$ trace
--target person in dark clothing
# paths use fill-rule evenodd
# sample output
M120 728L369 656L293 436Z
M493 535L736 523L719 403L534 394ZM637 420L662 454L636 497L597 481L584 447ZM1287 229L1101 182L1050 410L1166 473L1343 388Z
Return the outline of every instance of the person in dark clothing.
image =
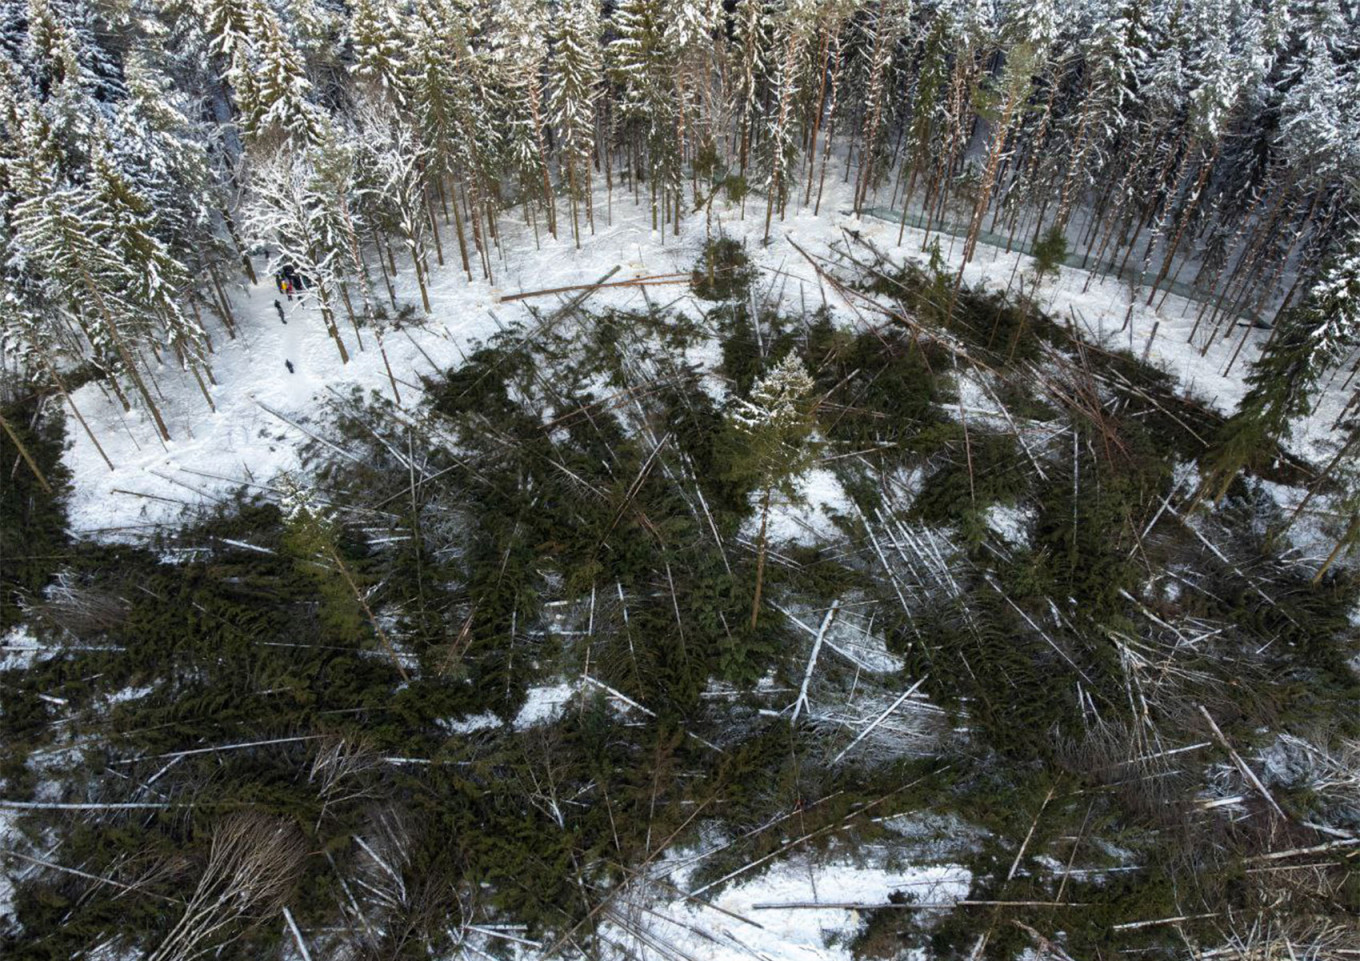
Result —
M283 307L279 300L275 298L274 305L282 323L286 326L287 322Z
M290 374L294 373L294 366L291 361L286 359L285 361L285 365L287 369Z

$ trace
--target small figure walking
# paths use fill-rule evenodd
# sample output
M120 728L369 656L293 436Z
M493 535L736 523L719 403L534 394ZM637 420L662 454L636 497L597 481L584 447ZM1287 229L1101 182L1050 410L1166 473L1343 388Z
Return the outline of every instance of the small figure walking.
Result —
M293 284L291 279L285 278L283 282L284 290L288 300L292 303L293 297Z
M285 365L287 369L290 374L294 373L294 366L291 361L286 359L285 361Z
M287 322L281 302L276 298L273 303L282 323L286 326Z

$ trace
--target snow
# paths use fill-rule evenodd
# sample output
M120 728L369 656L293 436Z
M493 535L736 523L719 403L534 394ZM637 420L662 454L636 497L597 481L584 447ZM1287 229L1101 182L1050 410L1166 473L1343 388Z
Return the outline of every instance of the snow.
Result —
M0 922L14 915L13 900L13 882L8 870L0 870ZM0 809L0 847L7 849L11 847L11 838L17 834L18 830L14 823L16 812Z
M442 719L437 723L452 734L468 734L500 727L502 722L496 715L490 712L485 712L458 719Z
M1033 507L1018 507L997 504L989 507L984 514L987 527L1008 543L1017 546L1026 546L1029 541L1029 529L1036 516Z
M554 719L561 714L565 706L577 693L575 686L565 681L550 685L531 687L528 691L524 704L512 723L514 730L521 731Z
M340 328L352 358L344 365L313 304L281 299L288 323L281 323L273 305L278 294L267 277L265 283L250 288L239 284L231 293L238 335L233 341L222 328L215 329L212 368L217 384L208 386L217 409L213 413L190 375L168 366L155 370L155 382L164 398L160 405L174 439L162 444L148 415L138 407L126 414L93 383L79 389L74 398L116 468L110 472L85 432L71 419L66 461L74 476L69 518L74 533L117 540L176 523L224 499L240 487L269 494L276 476L300 468L300 448L310 441L307 431L325 434L320 419L324 402L357 388L393 397L374 331L362 330L363 350L342 315ZM405 407L412 407L422 395L421 378L458 365L477 342L512 324L531 320L529 306L551 308L559 302L555 296L499 304L499 294L593 282L618 264L632 263L610 280L686 269L697 255L702 232L687 238L685 246L659 244L644 220L645 209L615 203L616 225L606 228L603 216L607 201L603 192L597 202L602 221L594 238L583 230L583 248L576 251L565 233L555 242L544 233L541 252L535 248L532 233L510 212L501 220L507 246L493 283L480 278L470 283L452 260L445 268L432 267L430 295L433 316L386 331L382 340ZM616 288L595 293L595 302L619 307L642 306L642 295L635 289ZM399 264L398 300L419 304L419 296L409 264Z
M981 842L989 835L986 830L965 821L952 812L919 811L885 818L877 822L900 836L913 857L929 856L937 858L952 854L956 857L961 850L975 852L981 849Z
M631 929L635 925L649 937L674 948L678 956L697 961L728 961L739 957L777 959L817 959L821 961L849 961L853 957L849 943L865 921L860 911L841 908L788 908L775 905L818 903L884 904L897 891L913 895L922 903L951 903L966 896L972 879L967 869L955 864L873 866L838 858L823 861L797 854L757 877L731 883L714 896L639 905L636 912L628 911ZM635 935L614 920L604 926L603 937L614 944L631 944Z
M813 468L796 480L797 496L792 499L776 493L772 499L766 534L770 543L790 543L802 545L823 544L837 534L835 517L850 514L850 501L837 476L826 468ZM760 491L751 494L754 515L743 530L753 538L758 535Z
M117 469L109 471L85 433L71 420L66 462L73 472L70 524L75 533L118 540L172 525L223 500L238 488L269 495L274 477L300 468L299 452L310 432L326 433L320 422L325 401L356 389L393 395L374 330L362 331L362 347L342 315L340 325L352 359L344 366L312 303L283 302L288 323L279 323L271 279L230 291L239 336L214 328L212 396L218 410L211 413L193 378L173 367L160 367L154 377L173 440L161 443L147 414L138 408L126 414L93 383L81 388L74 397ZM562 295L499 303L499 294L594 282L614 267L622 268L611 280L690 269L706 239L702 217L687 218L679 238L650 229L650 209L623 192L596 191L597 231L582 228L581 248L574 247L564 204L557 240L540 229L537 241L518 208L501 215L503 246L493 264L494 278L468 281L451 250L445 267L431 266L431 316L388 330L382 339L404 406L413 407L423 395L419 378L457 365L476 343L503 328L531 320L530 306L551 311ZM1054 316L1071 319L1092 341L1145 355L1222 412L1231 410L1244 392L1240 378L1267 332L1247 330L1247 345L1230 374L1223 373L1240 333L1216 342L1204 354L1188 341L1198 305L1173 294L1146 306L1147 290L1131 290L1125 282L1066 267L1044 292ZM714 228L745 242L756 265L783 273L767 294L789 307L826 305L846 324L857 322L856 313L821 283L791 241L818 257L843 238L841 227L856 230L895 259L921 256L924 233L908 226L900 246L896 221L848 215L850 185L829 183L819 217L801 208L773 228L771 245L762 248L763 218L720 201L714 205ZM804 543L833 529L831 515L845 497L833 474L819 469L805 479L807 510L785 503L775 512L773 538ZM1003 287L1029 257L983 244L963 274L968 282ZM592 305L641 308L649 301L686 308L691 299L683 286L607 289L591 294ZM1295 449L1306 456L1325 444L1344 397L1332 390L1297 435ZM721 357L713 344L689 351L716 397L724 393L713 371ZM399 263L398 300L420 303L410 263ZM963 241L938 234L947 264L958 265ZM983 395L968 396L983 410L994 406Z
M30 666L36 658L44 656L48 653L27 625L21 624L11 628L0 637L0 671Z
M126 687L107 696L107 702L110 707L146 696L154 690L154 686L148 685L146 686L132 686Z

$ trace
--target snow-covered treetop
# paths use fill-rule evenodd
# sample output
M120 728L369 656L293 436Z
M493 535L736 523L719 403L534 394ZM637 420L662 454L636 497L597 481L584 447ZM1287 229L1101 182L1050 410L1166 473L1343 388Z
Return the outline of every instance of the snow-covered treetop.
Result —
M1194 61L1194 83L1190 92L1190 121L1192 134L1206 141L1212 141L1221 135L1229 115L1248 78L1247 66L1251 58L1250 51L1237 50L1220 0L1203 0L1202 8L1204 33L1199 41Z
M1333 57L1324 39L1313 35L1308 47L1306 60L1298 79L1286 94L1281 105L1280 146L1290 160L1304 175L1324 180L1337 172L1345 157L1353 148L1354 132L1346 127L1346 99L1355 95L1355 91L1343 91Z
M696 48L711 44L714 31L722 21L723 9L721 0L673 0L672 13L672 28L676 47L683 52Z
M791 481L810 464L816 452L816 445L810 442L815 426L812 407L815 382L796 353L790 352L755 384L748 399L738 399L729 410L728 416L733 428L745 436L746 456L766 487L776 487L791 492Z
M1315 367L1320 369L1337 360L1360 342L1360 230L1356 230L1346 248L1332 263L1312 290L1304 311L1311 325L1309 336Z
M530 82L545 60L548 51L549 11L545 0L497 0L495 21L496 27L493 51L493 56L506 72L507 76L523 78L522 82Z
M1008 6L1007 26L1012 42L1029 44L1041 55L1051 48L1059 33L1059 14L1054 0L1013 0Z
M999 20L996 0L941 0L940 11L949 16L951 23L955 25L959 39L965 46L972 47L994 44L996 39L996 26Z
M733 422L738 428L748 432L758 432L772 428L779 429L804 422L808 416L806 406L815 386L815 382L796 353L790 352L754 385L749 399L739 399L732 411Z
M330 516L329 508L316 499L315 492L292 476L285 474L276 481L276 485L280 492L278 504L279 509L285 520L291 524L305 524L315 521L326 522Z
M349 69L354 76L378 88L399 105L405 104L407 94L403 76L405 42L400 16L388 0L356 0L349 29L354 58Z

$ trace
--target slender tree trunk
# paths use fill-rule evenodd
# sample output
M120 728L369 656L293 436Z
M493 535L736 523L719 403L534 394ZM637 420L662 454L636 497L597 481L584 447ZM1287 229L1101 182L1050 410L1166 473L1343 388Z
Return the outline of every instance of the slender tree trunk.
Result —
M1072 204L1071 190L1073 181L1077 172L1084 164L1089 144L1087 133L1094 98L1089 91L1084 101L1076 136L1077 147L1072 156L1065 174L1059 200L1059 205L1055 220L1058 229L1065 232Z
M470 262L460 206L457 191L457 185L454 184L454 196L452 205L454 221L462 264L469 282L473 279L470 267Z
M803 202L804 208L810 200L811 191L816 164L818 137L824 112L828 85L829 61L829 46L830 42L828 34L823 32L816 62L820 65L820 79L815 111L812 120L811 131L805 151L807 162L807 174L805 198Z
M374 244L378 249L378 260L385 287L394 312L398 309L393 282L388 270L387 263L382 254L382 240L377 234L376 228L374 228L373 236Z
M839 96L839 84L842 67L842 59L839 36L833 38L835 49L831 77L830 102L827 119L827 134L823 149L821 168L818 183L817 198L814 207L814 216L818 215L823 194L826 176L836 132L837 108Z
M948 315L951 319L958 294L963 284L964 272L974 253L989 200L1001 155L1010 134L1010 126L1012 115L1023 98L1020 90L1015 89L1007 91L1007 98L992 139L969 229L965 242L962 260L951 297Z
M1346 547L1353 542L1358 529L1360 529L1360 513L1353 513L1345 531L1339 539L1331 552L1312 580L1313 585L1319 584L1327 572Z
M218 207L229 235L240 257L244 271L251 284L256 285L258 281L251 259L240 237L233 219L227 209L223 206Z
M0 415L0 426L15 445L19 453L45 492L51 495L53 491L45 476L21 439L1 413Z
M356 335L356 339L360 352L364 350L361 333L356 314L352 304L347 285L344 280L339 280L339 288L348 318Z
M856 213L861 213L873 175L879 124L881 120L883 98L883 77L889 58L884 49L888 41L889 25L886 15L886 0L879 0L874 47L871 56L871 72L867 84L869 96L868 115L861 155L861 168L854 197L854 209Z
M235 339L235 326L234 317L214 267L210 265L208 271L219 305L224 325L231 339Z
M771 487L766 486L762 496L761 521L757 545L757 563L756 578L750 625L753 631L757 625L763 588L763 580L767 550L767 530L772 491Z
M427 315L432 312L428 292L424 268L418 253L413 246L412 255L416 277L424 311Z
M87 267L81 266L81 273L86 289L90 293L106 323L111 340L135 386L145 401L163 440L170 440L171 436L158 408L151 396L131 354L120 335L117 325L102 295L89 273Z
M541 115L540 93L537 84L538 71L534 70L535 81L530 84L528 89L529 105L539 157L544 201L548 216L549 233L556 239L557 235L556 206L554 193L552 188L547 159L548 155L545 148Z
M442 267L444 263L441 238L437 222L437 218L428 189L422 187L421 191L425 204L426 211L435 244L437 261L438 265Z
M1203 164L1193 188L1187 207L1182 211L1177 229L1172 241L1163 257L1162 264L1157 277L1153 284L1146 303L1151 307L1158 287L1168 274L1170 267L1186 229L1201 199L1204 187L1215 163L1219 148L1217 142L1210 155Z
M343 364L347 364L349 360L349 355L341 337L336 323L328 289L328 283L319 281L317 285L318 295L321 302L321 313L328 332L334 341Z
M111 471L116 470L114 466L78 408L57 372L55 368L45 354L41 354L40 358L47 371L73 413L105 463Z

